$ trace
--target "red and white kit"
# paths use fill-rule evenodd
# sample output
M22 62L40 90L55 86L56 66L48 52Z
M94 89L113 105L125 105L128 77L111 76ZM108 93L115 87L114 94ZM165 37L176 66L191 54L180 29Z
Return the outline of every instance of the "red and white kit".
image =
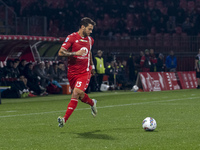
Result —
M70 85L72 89L76 88L80 89L84 91L86 90L90 81L91 73L91 68L92 68L90 64L90 58L92 45L94 44L94 39L89 36L85 37L85 38L80 36L77 31L68 36L65 41L62 45L62 49L63 48L70 52L76 52L80 50L84 50L85 52L85 54L81 56L72 56L68 57L68 78Z

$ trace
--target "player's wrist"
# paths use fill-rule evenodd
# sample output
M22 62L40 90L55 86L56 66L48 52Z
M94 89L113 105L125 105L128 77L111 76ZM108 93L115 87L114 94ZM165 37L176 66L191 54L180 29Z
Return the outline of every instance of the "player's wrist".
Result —
M95 67L96 66L92 65L92 69L95 69Z
M76 55L76 52L70 52L70 56L72 56Z

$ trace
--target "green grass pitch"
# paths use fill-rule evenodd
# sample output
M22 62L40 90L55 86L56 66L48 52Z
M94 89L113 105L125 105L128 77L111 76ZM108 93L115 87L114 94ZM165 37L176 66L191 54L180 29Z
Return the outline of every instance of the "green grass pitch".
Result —
M16 99L3 99L0 108L0 150L57 150L61 149L70 150L102 150L106 149L110 150L114 149L119 150L180 150L195 150L200 149L200 90L194 89L192 90L180 90L174 91L152 92L147 93L141 92L131 92L119 91L95 93L88 94L90 97L97 99L98 114L96 118L93 118L89 105L83 103L79 101L78 106L63 128L58 128L57 117L60 116L64 116L68 103L70 99L70 95L52 95L45 97L40 97ZM143 119L150 116L154 118L157 122L157 127L155 131L151 132L144 131L142 128L142 123Z

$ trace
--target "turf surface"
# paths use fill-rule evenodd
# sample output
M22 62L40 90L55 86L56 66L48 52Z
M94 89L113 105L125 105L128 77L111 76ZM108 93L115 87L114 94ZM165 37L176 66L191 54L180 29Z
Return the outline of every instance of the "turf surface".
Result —
M63 128L58 128L57 117L63 115L70 99L70 95L53 95L45 97L40 97L16 99L3 99L0 108L0 150L56 150L60 149L71 150L100 150L104 149L133 150L143 149L147 150L151 149L156 150L168 150L179 149L183 150L188 149L195 150L200 149L199 134L200 136L200 121L199 117L200 111L200 90L193 89L195 90L183 90L145 93L117 91L116 92L96 93L89 94L90 97L98 100L98 114L96 118L92 118L90 107L83 103L79 102L78 106L66 124ZM142 120L149 116L154 118L157 122L157 127L155 131L151 132L147 132L142 129Z

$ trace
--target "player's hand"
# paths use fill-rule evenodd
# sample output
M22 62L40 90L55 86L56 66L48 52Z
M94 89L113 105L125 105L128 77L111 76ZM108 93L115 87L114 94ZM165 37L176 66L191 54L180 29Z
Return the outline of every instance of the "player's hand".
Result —
M85 50L80 50L76 52L76 55L79 56L85 55Z
M199 72L199 68L197 68L197 72Z
M95 74L95 69L92 69L91 72L92 76L96 75Z

